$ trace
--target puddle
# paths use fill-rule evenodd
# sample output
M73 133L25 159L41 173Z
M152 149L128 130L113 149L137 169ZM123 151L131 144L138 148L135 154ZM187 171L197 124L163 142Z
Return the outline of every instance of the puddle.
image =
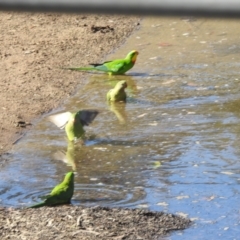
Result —
M97 205L114 207L147 208L151 210L177 213L193 219L196 223L189 229L172 234L170 239L215 239L219 236L223 239L237 239L240 219L239 215L240 177L240 152L239 148L240 128L240 89L239 20L197 19L191 22L187 19L161 18L146 18L142 23L141 29L133 34L122 48L108 59L118 58L126 55L128 51L135 49L140 52L136 65L126 76L115 76L111 78L103 74L91 74L79 91L60 109L74 111L84 108L95 108L101 111L91 126L86 128L89 137L85 146L76 146L68 145L64 132L58 129L44 118L15 147L10 160L1 170L0 197L2 206L26 206L39 201L39 196L46 194L55 185L60 182L64 174L72 169L76 172L75 189L73 204L90 206ZM117 104L109 106L106 102L106 93L120 80L126 80L128 84L127 92L129 97L126 104Z

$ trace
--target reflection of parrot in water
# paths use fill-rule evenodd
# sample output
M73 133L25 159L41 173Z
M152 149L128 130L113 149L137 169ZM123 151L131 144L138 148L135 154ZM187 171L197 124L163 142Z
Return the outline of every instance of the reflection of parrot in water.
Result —
M110 111L112 111L116 116L121 124L125 124L127 119L127 116L125 110L125 106L126 104L122 102L109 102L109 107Z
M126 96L125 88L127 88L127 84L125 80L121 80L123 81L120 81L116 84L114 88L110 90L109 91L107 94L107 100L110 101L116 102L123 101L125 102L126 100L127 94Z
M136 61L138 53L139 52L134 50L130 52L129 52L125 58L124 59L120 59L109 61L107 61L101 64L89 64L93 66L89 67L76 67L64 68L66 69L79 71L86 70L93 70L105 72L109 74L110 75L119 75L123 74L129 70L133 67Z
M51 121L59 127L61 128L61 129L65 127L65 131L69 140L71 141L76 140L84 135L84 131L85 132L83 128L86 124L87 127L95 118L98 115L99 111L95 110L82 110L75 113L66 112L50 116L49 119Z
M28 207L31 208L37 208L45 206L52 206L62 204L70 204L70 202L74 192L74 173L72 172L68 172L65 176L64 180L61 183L54 187L50 194L46 196L42 197L42 198L46 199L44 201L35 205Z
M58 160L62 160L64 162L69 166L71 166L73 171L76 171L77 168L76 163L76 157L77 147L80 145L75 145L74 142L70 141L68 141L67 151L61 151L59 150L53 154L54 159Z

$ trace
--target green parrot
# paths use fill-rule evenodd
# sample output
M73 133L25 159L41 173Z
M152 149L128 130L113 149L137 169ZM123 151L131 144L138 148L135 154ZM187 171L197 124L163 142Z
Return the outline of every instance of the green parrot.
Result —
M83 137L85 132L83 128L86 124L87 127L95 118L98 115L99 111L95 110L81 110L79 111L74 113L68 112L66 112L50 116L49 119L51 121L56 125L62 129L65 127L65 131L69 140L71 141L75 141L80 138Z
M127 88L127 84L125 80L121 80L123 81L120 81L116 84L114 88L108 91L107 96L107 100L110 101L114 102L118 102L122 101L125 102L126 100L127 94L126 96L125 88Z
M129 52L125 58L124 59L120 59L109 61L99 64L88 64L92 66L90 67L76 67L64 68L66 69L79 71L86 70L93 70L105 72L109 74L110 75L119 75L123 74L129 70L133 67L136 61L138 53L138 51L134 50L130 52Z
M41 198L46 199L42 202L31 206L28 208L37 208L45 206L52 206L62 204L70 204L74 191L74 173L72 172L68 172L65 176L63 181L61 183L54 187L50 194Z

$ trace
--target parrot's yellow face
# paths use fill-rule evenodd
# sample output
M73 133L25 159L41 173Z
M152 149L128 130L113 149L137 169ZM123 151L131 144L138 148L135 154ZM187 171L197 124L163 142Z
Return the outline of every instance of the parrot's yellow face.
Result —
M131 59L133 60L131 60L134 64L136 61L137 57L139 53L138 51L134 50L133 52L132 50L132 55Z

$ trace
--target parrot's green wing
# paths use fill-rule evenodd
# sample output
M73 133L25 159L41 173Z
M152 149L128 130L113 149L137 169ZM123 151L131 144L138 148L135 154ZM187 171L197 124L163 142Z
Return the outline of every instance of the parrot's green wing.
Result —
M43 199L47 199L50 195L47 195L39 197L43 200Z
M117 73L121 71L122 69L123 71L124 65L124 59L120 59L118 60L109 61L99 64L97 64L93 63L89 65L92 65L95 69L96 70L97 70L109 73L111 72L112 73Z
M70 203L72 197L74 192L74 173L72 172L68 172L65 176L64 180L54 188L46 199L46 200L38 204L29 207L32 208L36 208L44 206L52 206L61 204L65 204Z
M53 205L61 203L68 203L69 197L69 195L68 186L65 184L62 183L58 185L51 191L50 195L51 196L47 198L47 202L51 204L52 205Z
M104 64L108 70L107 72L110 72L114 74L119 74L127 72L125 70L128 68L129 64L128 62L127 64L125 60L114 60L116 61L112 61Z

